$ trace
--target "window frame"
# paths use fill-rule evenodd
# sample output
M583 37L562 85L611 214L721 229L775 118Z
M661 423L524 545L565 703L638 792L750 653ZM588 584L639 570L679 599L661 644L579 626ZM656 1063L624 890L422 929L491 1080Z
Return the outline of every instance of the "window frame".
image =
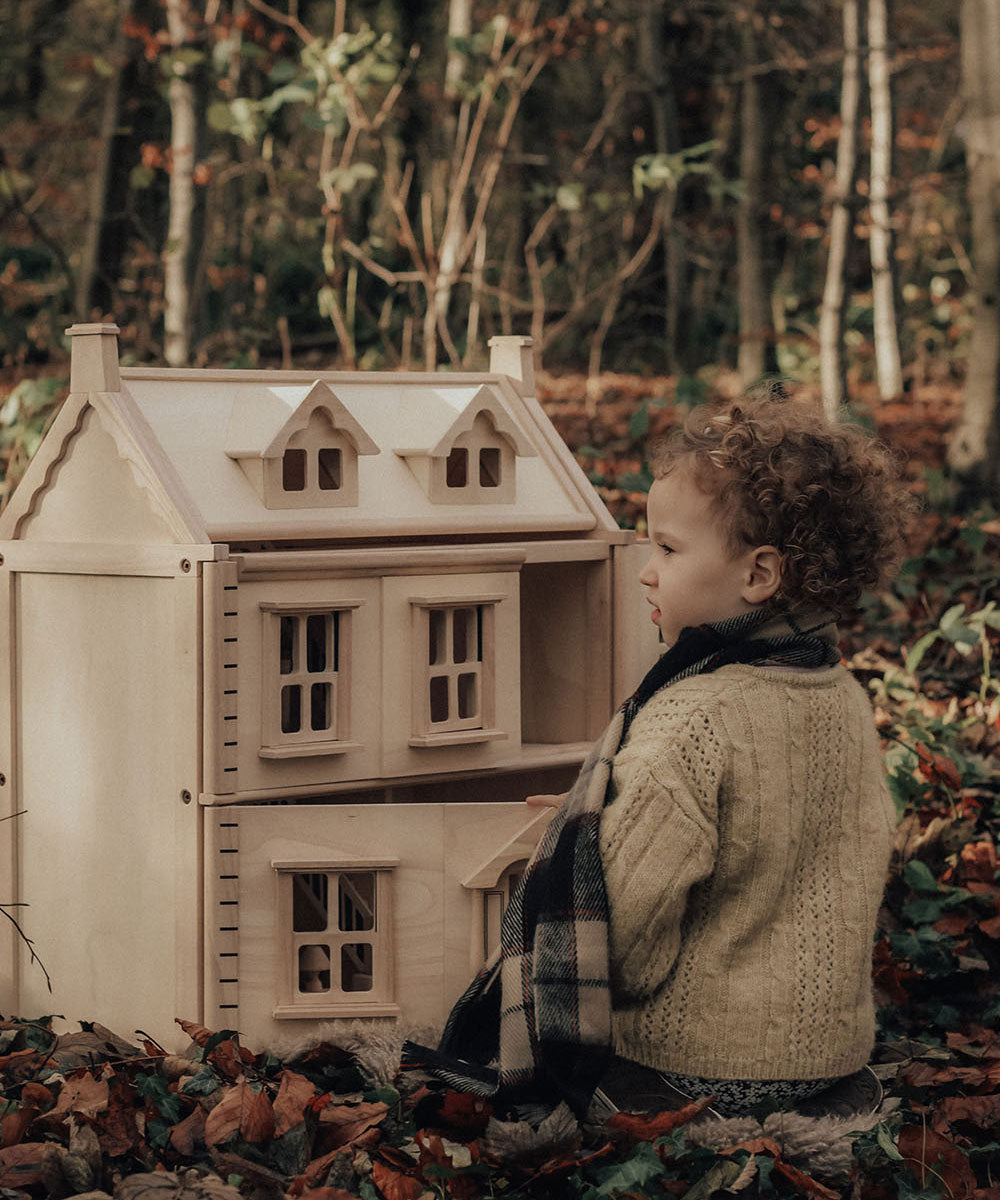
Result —
M400 1010L395 998L395 975L393 926L394 894L393 875L400 862L395 858L346 860L342 859L272 860L270 864L276 880L277 941L279 996L271 1014L275 1019L398 1015ZM294 877L301 874L323 874L327 876L328 897L335 896L340 875L358 874L371 871L375 876L375 909L374 928L364 931L330 928L330 916L337 922L336 907L328 904L328 925L324 931L295 931L293 905ZM335 962L341 946L360 942L371 943L373 966L372 988L367 991L347 991L335 986L332 969L329 991L303 993L299 987L299 954L302 947L319 944L329 949L331 965Z
M508 596L497 592L458 596L454 595L410 597L412 641L412 661L411 735L407 741L411 748L478 743L506 737L506 732L496 727L496 606ZM454 613L463 609L481 610L481 616L476 617L479 630L480 658L454 659ZM475 675L478 681L478 713L464 718L457 715L459 678L464 675ZM444 660L430 662L431 612L446 612L444 641L446 652ZM447 677L449 715L444 721L432 721L431 679Z
M275 759L344 753L361 747L362 743L351 739L352 643L352 613L365 602L361 600L339 599L327 601L260 602L259 606L262 629L262 689L260 758ZM307 662L300 662L296 670L281 674L281 620L293 616L306 624L309 616L334 616L338 651L336 668L310 673ZM300 686L304 697L309 687L318 683L330 683L332 694L331 728L337 736L326 736L327 730L302 729L292 732L282 731L282 689L287 686ZM299 630L298 639L300 650L305 646L307 624ZM300 712L305 713L309 708L307 699L300 702Z

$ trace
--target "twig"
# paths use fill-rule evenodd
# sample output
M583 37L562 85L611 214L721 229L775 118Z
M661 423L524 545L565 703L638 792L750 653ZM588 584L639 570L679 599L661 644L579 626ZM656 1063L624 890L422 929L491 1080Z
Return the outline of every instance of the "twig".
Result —
M12 902L8 904L0 904L0 911L11 923L22 940L28 948L31 962L37 963L45 977L49 993L53 991L51 979L42 961L35 951L33 940L29 938L13 915L8 911L8 907L21 906L27 906Z

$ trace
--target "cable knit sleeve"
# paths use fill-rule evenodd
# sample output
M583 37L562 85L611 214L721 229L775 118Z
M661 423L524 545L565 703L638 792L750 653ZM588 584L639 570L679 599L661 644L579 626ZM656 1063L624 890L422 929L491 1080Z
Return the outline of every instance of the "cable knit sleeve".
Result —
M610 910L611 967L616 1008L653 995L666 979L677 955L690 890L712 873L717 851L717 796L725 758L724 748L714 733L712 721L685 696L668 699L654 698L637 717L629 738L615 759L612 778L613 799L602 813L600 843Z

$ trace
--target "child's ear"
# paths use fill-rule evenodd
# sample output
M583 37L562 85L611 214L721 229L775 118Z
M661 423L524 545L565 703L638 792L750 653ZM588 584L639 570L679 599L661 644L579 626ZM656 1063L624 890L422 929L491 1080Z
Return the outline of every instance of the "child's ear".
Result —
M784 558L780 551L774 546L766 545L751 551L748 557L744 588L742 594L745 601L751 604L759 604L771 599L780 586Z

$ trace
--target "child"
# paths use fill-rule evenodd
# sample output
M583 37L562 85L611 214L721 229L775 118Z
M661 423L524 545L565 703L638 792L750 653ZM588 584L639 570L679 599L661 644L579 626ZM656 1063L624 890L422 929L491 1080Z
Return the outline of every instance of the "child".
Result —
M765 395L694 413L656 454L647 510L651 555L638 578L667 648L596 746L532 860L504 919L499 962L488 965L452 1011L439 1055L424 1062L453 1085L495 1096L507 1107L565 1099L582 1115L596 1089L606 1108L665 1108L675 1094L715 1096L716 1109L733 1114L761 1102L788 1108L862 1069L875 1041L870 954L895 826L867 696L839 661L834 620L853 612L863 589L881 582L897 551L908 502L887 454L855 429L829 426L811 409Z

